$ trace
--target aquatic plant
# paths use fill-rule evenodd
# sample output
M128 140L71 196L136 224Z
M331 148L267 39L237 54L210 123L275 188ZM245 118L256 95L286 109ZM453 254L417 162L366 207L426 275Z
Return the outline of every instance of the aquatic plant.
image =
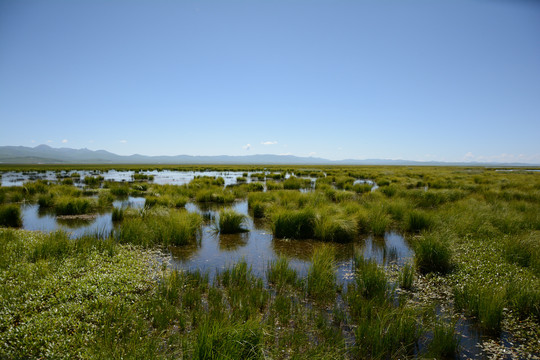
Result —
M414 267L410 264L405 264L402 268L399 273L398 277L398 281L399 287L403 289L408 290L412 289L412 287L414 280L415 271Z
M415 257L415 264L418 271L424 274L431 272L444 274L450 271L452 265L451 260L451 251L449 245L448 240L445 241L437 238L435 234L426 234L419 238L414 245Z
M283 238L304 239L313 238L314 232L315 214L313 210L309 209L296 210L278 209L272 214L272 228L274 236L278 238Z
M268 282L271 284L279 291L283 289L288 286L295 286L297 283L298 274L295 270L289 267L289 262L287 258L281 255L278 259L272 261L268 264L267 277Z
M328 212L324 212L321 214L317 214L315 219L313 232L315 238L323 241L336 242L350 242L355 238L357 231L356 225L353 219L339 214L332 214Z
M215 223L215 228L216 232L223 234L231 234L243 232L249 231L243 226L246 224L247 218L244 214L237 213L236 211L230 209L226 209L219 212L219 219Z
M427 352L428 356L439 359L439 358L448 359L455 358L458 353L460 339L457 335L455 329L455 323L452 322L436 321L433 327L433 333L432 338L427 347Z
M387 280L383 269L381 269L373 259L365 259L361 253L356 253L354 257L354 264L356 288L355 289L363 298L368 299L378 298L382 299L385 297L387 289Z
M459 310L466 310L470 315L474 317L481 328L490 333L498 333L501 328L501 324L503 316L503 309L505 306L505 293L504 289L499 289L490 287L486 287L479 284L467 284L463 286L455 286L454 291L455 307Z
M10 204L0 205L0 226L11 227L18 227L22 226L22 221L20 209L18 205Z
M85 198L74 198L67 196L61 196L55 198L54 205L54 210L57 215L77 215L86 214L90 213L95 210L95 205L93 201L89 199Z
M124 218L124 216L125 210L121 208L113 208L112 215L112 221L115 222L119 222L123 220Z
M311 261L311 264L308 271L306 289L308 295L317 300L323 301L329 301L334 299L336 295L336 267L334 259L335 257L335 252L333 248L327 245L322 245L315 248Z

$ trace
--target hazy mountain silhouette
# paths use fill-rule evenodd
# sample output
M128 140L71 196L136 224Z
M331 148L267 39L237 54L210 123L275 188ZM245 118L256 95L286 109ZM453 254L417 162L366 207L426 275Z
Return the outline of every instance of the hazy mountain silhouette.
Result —
M425 162L406 160L369 159L361 160L353 159L335 160L313 157L300 157L288 155L259 154L255 155L235 156L220 155L216 156L197 156L187 155L165 156L148 156L137 154L126 156L119 155L103 150L94 151L89 149L55 148L45 145L39 145L35 147L15 146L0 146L0 163L9 164L236 164L240 165L249 164L256 164L309 165L462 165L466 166L485 165L508 166L534 166L533 164L515 163L489 163L467 162Z

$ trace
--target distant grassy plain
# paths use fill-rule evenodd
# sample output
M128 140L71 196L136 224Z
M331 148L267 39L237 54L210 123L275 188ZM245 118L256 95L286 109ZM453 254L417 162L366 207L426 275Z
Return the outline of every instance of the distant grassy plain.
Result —
M70 176L55 183L40 180L28 182L20 187L0 187L0 311L0 358L192 358L196 359L279 358L402 358L466 356L472 345L460 340L468 325L486 335L480 343L487 355L500 355L502 333L512 338L515 345L506 350L520 358L540 352L540 172L473 167L243 166L164 166L154 165L54 165L0 166L0 171L126 170L227 171L244 172L242 177L260 180L260 186L241 180L237 185L224 187L223 179L202 177L180 186L154 184L149 177L137 176L130 182L110 182L98 177L85 179L86 187L76 188ZM251 216L264 222L275 238L315 239L317 243L307 275L301 278L285 256L269 263L265 279L254 275L244 260L230 266L212 278L200 271L185 272L158 265L170 246L198 245L204 216L184 210L186 202L229 204L246 198ZM59 215L77 216L113 210L113 201L130 195L147 198L144 209L115 210L116 230L111 234L88 235L75 240L60 231L49 234L20 230L20 203L34 203ZM367 236L380 236L391 230L405 235L415 251L414 261L402 267L386 268L357 254L353 258L352 279L346 287L337 276L334 244L361 241ZM216 232L244 232L244 217L225 208L220 219L214 219ZM373 181L378 187L374 188L360 179Z

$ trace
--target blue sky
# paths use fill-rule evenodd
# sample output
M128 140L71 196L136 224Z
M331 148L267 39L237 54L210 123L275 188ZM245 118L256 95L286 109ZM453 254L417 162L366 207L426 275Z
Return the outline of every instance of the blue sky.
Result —
M515 161L540 163L540 3L532 1L473 0L405 1L164 1L116 1L94 0L66 1L0 0L0 145L49 146L108 150L120 154L174 155L179 154L201 155L288 154L336 159L363 158L458 161Z

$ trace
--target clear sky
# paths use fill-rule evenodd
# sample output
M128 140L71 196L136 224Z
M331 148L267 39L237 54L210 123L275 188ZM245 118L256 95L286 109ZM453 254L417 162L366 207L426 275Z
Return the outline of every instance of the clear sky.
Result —
M108 150L119 154L174 155L182 154L199 155L288 154L336 159L364 159L371 158L456 161L514 161L540 163L540 1L469 0L384 1L319 1L315 0L229 1L0 0L0 145L49 146Z

